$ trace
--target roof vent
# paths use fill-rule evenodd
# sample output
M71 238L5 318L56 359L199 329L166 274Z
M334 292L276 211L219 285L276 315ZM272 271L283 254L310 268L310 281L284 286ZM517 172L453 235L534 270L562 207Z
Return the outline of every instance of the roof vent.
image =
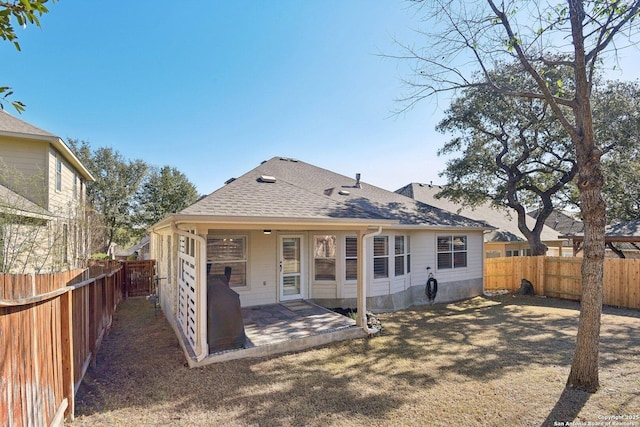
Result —
M233 177L224 182L225 185L229 184L237 179Z
M276 182L276 178L272 176L266 175L262 175L258 178L258 182L265 183L274 183Z
M356 182L354 186L356 188L362 188L360 183L360 179L361 175L360 173L356 173Z
M346 190L340 190L339 193L341 195L347 196L350 195L350 192Z

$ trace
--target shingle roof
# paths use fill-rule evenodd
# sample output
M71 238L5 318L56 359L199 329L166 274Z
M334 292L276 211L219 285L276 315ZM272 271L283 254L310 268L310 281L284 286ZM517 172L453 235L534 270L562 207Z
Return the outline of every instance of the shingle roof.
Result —
M414 200L410 198L361 182L361 186L356 186L356 180L301 161L280 157L274 157L183 210L178 214L241 217L274 217L298 219L352 219L395 220L401 224L412 225L483 228L484 224ZM260 176L271 176L275 178L275 183L261 182Z
M573 216L572 212L564 211L554 210L545 222L545 224L563 235L571 235L581 233L584 231L584 224ZM527 213L534 218L537 218L539 210L534 211Z
M605 235L611 237L621 236L631 237L635 237L640 239L640 219L636 220L617 223L606 227L605 231Z
M0 132L25 135L57 138L57 136L45 131L11 115L0 108Z
M474 208L462 206L445 198L436 199L435 195L442 190L441 186L428 184L412 183L396 191L396 192L437 207L457 213L465 217L474 219L496 228L485 235L485 242L504 242L527 241L518 228L517 219L516 214L506 210L499 210L487 204L482 205ZM545 226L541 234L542 241L555 241L562 240L558 238L559 233L549 227ZM527 225L532 228L535 220L527 215Z

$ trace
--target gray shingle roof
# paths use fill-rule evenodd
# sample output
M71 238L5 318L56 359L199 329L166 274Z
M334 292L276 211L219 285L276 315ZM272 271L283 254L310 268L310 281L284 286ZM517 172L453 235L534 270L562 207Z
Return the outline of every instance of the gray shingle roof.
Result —
M571 235L583 233L584 229L584 225L580 220L576 219L571 212L567 211L554 210L545 222L545 225L549 226L563 235ZM527 213L534 218L538 217L539 209L534 211Z
M435 195L443 189L438 185L412 183L396 191L396 192L437 207L457 213L465 217L474 219L496 228L485 235L485 242L505 242L526 241L526 239L520 231L518 227L516 214L507 210L499 210L487 204L482 205L474 208L462 206L445 198L436 199ZM558 238L559 233L549 227L545 226L541 234L542 241L555 241L562 240ZM527 225L532 228L535 220L527 215Z
M613 237L619 236L636 237L640 239L640 219L636 220L617 223L606 227L605 231L605 235Z
M420 202L404 196L362 182L360 187L355 186L356 180L301 161L279 157L274 157L183 210L178 214L241 217L274 217L298 219L351 219L394 220L401 224L412 225L483 228L484 224ZM260 176L271 176L276 178L276 183L261 182Z
M57 136L45 131L11 115L5 111L0 109L0 132L16 134L20 134L28 136L36 136L57 138Z

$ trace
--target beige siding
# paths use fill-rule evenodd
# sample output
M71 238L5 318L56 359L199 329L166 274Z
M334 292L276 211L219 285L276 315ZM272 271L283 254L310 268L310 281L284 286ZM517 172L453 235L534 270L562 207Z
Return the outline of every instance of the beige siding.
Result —
M34 141L27 141L15 138L0 137L0 167L8 169L10 176L5 177L0 173L0 182L37 204L46 208L45 178L48 164L47 154L48 142ZM16 170L17 174L12 171Z
M411 286L424 286L428 278L429 271L433 273L439 283L469 280L483 277L483 258L482 254L483 236L483 232L467 232L463 233L437 232L430 231L428 232L416 232L412 233L411 242L412 271L411 276ZM436 236L446 234L463 234L467 236L467 268L437 270L436 243ZM428 271L427 267L432 267Z
M80 201L80 177L76 170L66 161L62 155L50 147L48 156L49 166L48 172L49 183L48 187L50 196L49 201L49 210L57 215L65 217L73 216L73 211ZM61 163L61 187L59 191L56 187L57 173L56 166L58 159ZM75 192L74 190L74 179L77 184Z

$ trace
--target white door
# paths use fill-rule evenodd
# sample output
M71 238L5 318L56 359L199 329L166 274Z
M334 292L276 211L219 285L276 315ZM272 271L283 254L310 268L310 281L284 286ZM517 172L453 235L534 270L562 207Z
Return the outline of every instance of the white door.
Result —
M280 238L279 283L281 301L303 299L303 264L302 260L303 236L297 235L282 235Z

